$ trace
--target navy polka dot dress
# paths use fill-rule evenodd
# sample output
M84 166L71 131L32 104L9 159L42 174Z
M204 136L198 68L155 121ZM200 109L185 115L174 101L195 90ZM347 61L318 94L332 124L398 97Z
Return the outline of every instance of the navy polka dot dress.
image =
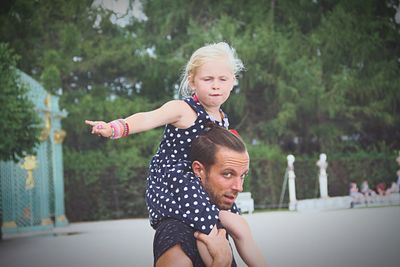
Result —
M229 123L226 115L222 122L218 122L209 116L201 104L192 97L184 99L187 104L191 106L198 116L194 124L190 127L186 129L180 129L170 125L166 125L163 138L156 154L151 161L147 180L146 201L150 219L151 226L155 228L160 220L167 217L175 218L189 225L196 230L208 234L219 219L219 210L215 205L210 203L208 195L204 190L200 183L199 179L193 173L189 159L191 141L204 131L206 123L210 122L214 122L221 126L228 128ZM235 204L230 211L237 213L238 211Z

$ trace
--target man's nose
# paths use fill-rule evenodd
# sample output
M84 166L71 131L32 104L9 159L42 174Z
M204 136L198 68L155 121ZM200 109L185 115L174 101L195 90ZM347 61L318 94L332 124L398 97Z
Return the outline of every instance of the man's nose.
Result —
M232 185L232 190L236 191L237 192L242 192L243 190L243 178L242 180L240 176L239 178L235 179Z

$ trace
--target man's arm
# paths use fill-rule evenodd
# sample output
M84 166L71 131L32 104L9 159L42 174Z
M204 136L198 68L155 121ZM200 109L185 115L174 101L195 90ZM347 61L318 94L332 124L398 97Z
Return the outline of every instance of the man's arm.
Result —
M175 267L173 266L180 267L193 267L192 261L190 259L184 252L179 244L178 244L165 251L159 258L156 263L156 267Z
M211 258L211 263L205 265L208 267L230 267L233 259L232 254L231 248L229 242L226 238L226 231L223 229L218 229L215 226L209 235L197 232L195 234L196 239L204 245L208 251ZM178 244L165 251L159 258L156 263L156 267L193 267L192 261L190 259L185 253L179 244Z
M202 243L204 250L209 253L211 260L207 262L203 262L209 267L220 267L231 266L231 262L233 258L229 242L226 238L226 231L222 229L220 231L215 227L210 235L194 233L193 229L184 223L175 219L170 218L161 221L158 226L155 233L153 245L155 265L157 267L192 267L196 263L201 261L203 256L196 248L196 242Z

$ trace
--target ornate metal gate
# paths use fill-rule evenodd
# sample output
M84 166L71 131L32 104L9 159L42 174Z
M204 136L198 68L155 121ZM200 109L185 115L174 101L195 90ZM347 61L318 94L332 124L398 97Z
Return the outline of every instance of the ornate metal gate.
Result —
M61 128L61 119L67 116L67 111L59 111L58 101L58 97L48 94L40 84L24 73L20 73L21 78L20 82L25 84L29 89L29 97L36 107L37 112L43 121L43 129L40 136L41 143L36 150L35 155L29 155L22 159L17 163L10 161L4 162L0 162L0 203L2 223L2 231L4 234L53 229L54 226L63 226L68 223L64 210L64 197L62 147L62 143L66 133Z

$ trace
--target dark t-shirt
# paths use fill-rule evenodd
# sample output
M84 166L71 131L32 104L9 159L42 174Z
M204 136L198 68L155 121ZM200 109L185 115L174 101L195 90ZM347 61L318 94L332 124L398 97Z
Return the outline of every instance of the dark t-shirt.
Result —
M186 255L190 258L192 262L194 267L203 267L205 266L201 258L196 244L196 240L194 236L194 229L182 222L178 220L171 218L167 218L158 223L156 228L156 232L154 238L153 244L154 266L157 261L162 254L175 245L180 244L182 249ZM234 258L233 258L231 267L236 267L237 265Z

